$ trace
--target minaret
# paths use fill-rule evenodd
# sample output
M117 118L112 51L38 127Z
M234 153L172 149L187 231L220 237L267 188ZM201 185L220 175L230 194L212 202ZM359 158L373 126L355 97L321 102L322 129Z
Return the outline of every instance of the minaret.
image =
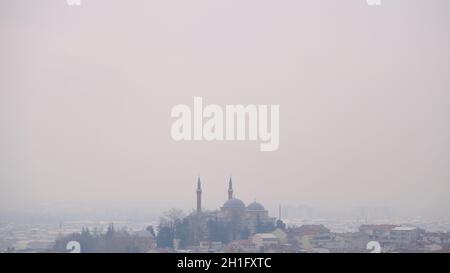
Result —
M281 204L279 204L279 215L278 219L281 220Z
M197 212L201 212L201 197L202 193L200 177L198 177L197 188Z
M232 181L231 176L229 182L228 195L228 199L232 199L233 198L233 194Z

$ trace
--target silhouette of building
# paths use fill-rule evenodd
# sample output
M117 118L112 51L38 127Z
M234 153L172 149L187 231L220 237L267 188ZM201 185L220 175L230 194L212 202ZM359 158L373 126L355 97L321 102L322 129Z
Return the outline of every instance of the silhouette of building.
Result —
M275 229L276 218L269 216L268 212L262 204L255 201L246 206L244 202L234 196L233 182L230 176L228 187L228 198L218 210L210 211L206 211L202 209L202 193L200 177L197 182L197 209L186 218L189 223L189 239L188 241L190 245L197 245L202 241L221 241L225 243L235 240L249 239L247 238L255 233L270 232Z

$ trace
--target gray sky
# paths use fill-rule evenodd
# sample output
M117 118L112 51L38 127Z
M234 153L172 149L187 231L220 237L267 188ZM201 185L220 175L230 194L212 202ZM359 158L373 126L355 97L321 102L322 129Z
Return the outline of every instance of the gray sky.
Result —
M412 211L429 210L450 214L450 4L449 0L417 1L383 1L381 7L369 7L364 0L338 1L270 1L266 0L188 1L129 1L83 0L80 7L68 7L64 0L42 1L0 0L0 208L4 210L67 203L91 207L110 206L126 208L147 207L191 209L195 207L195 185L198 173L203 181L204 203L207 208L218 208L226 198L227 181L230 174L234 177L236 195L247 203L256 199L269 207L284 204L306 204L329 207L374 206L406 207ZM193 96L202 96L205 104L280 104L280 149L275 152L259 152L259 142L174 142L170 135L172 107L179 103L193 105Z

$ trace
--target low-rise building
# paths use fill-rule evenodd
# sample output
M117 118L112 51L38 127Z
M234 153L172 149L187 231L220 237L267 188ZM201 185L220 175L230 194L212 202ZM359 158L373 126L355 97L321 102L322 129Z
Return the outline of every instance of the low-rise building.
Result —
M419 229L415 227L404 226L400 226L398 227L394 227L391 231L390 238L395 245L399 247L405 247L417 242L419 239Z
M255 245L257 249L259 249L270 248L278 245L279 243L279 241L277 237L272 233L257 233L252 236L252 241Z

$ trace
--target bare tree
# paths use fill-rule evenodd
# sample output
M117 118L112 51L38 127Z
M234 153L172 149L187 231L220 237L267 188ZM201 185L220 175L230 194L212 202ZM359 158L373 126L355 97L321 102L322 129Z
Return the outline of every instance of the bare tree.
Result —
M160 225L169 227L173 229L175 226L177 222L181 221L181 219L185 216L183 211L175 208L173 208L168 211L164 212L160 219Z

